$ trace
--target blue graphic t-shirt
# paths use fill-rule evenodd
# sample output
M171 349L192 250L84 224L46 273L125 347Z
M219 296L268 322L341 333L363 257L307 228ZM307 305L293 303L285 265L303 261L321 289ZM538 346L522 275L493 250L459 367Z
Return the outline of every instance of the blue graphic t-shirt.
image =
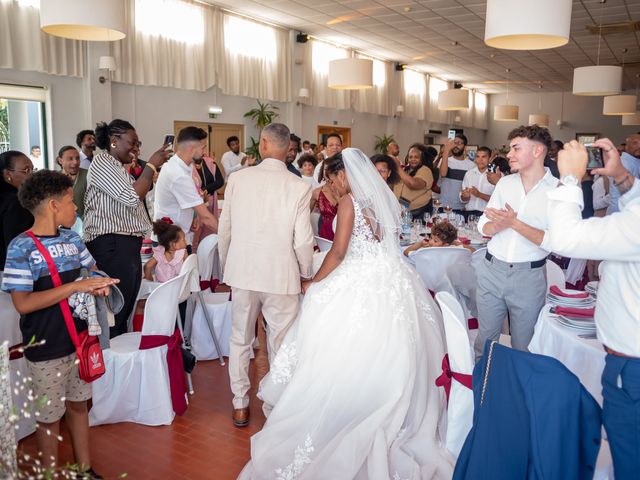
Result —
M36 247L34 241L23 232L12 240L8 247L1 289L6 292L35 292L48 290L54 287L47 264ZM37 347L26 349L25 355L29 361L40 361L56 359L70 354L75 351L66 327L60 307L57 303L46 308L21 316L20 327L24 343L29 342L34 336L36 341L45 340L45 344ZM56 266L63 284L75 281L79 275L82 267L90 268L95 265L95 261L77 233L66 229L60 229L57 236L37 236L49 252ZM75 320L77 332L87 329L86 322Z

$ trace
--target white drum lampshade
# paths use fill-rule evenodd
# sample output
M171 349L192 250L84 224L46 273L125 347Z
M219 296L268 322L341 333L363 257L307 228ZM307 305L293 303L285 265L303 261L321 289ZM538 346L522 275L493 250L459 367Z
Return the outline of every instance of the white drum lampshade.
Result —
M527 0L487 0L485 31L485 42L489 47L514 50L534 50L555 48L567 44L569 40L572 8L572 0L539 0L535 1Z
M600 96L615 95L621 92L623 69L619 66L598 65L596 66L590 66L575 68L573 79L573 94L587 96Z
M438 92L438 109L441 110L448 111L465 109L469 109L469 90L465 89L450 89Z
M40 25L43 32L56 36L74 40L97 41L113 41L125 38L125 0L41 0L40 5Z
M637 101L636 95L615 95L613 96L608 96L604 97L603 110L603 115L630 115L636 113L637 109L636 107Z
M351 90L368 89L373 87L373 63L371 59L351 58L332 60L329 65L328 87L339 90Z
M99 60L99 64L98 68L101 70L106 70L110 72L116 71L116 67L115 58L111 56L100 56Z
M494 107L494 120L499 121L518 121L519 115L519 106L515 105L510 105L507 104L503 105L498 105Z
M631 126L640 125L640 112L636 112L636 113L629 115L623 115L622 118L622 125L625 126Z
M531 125L536 125L547 128L549 127L549 115L547 114L542 113L540 114L530 114L528 124Z

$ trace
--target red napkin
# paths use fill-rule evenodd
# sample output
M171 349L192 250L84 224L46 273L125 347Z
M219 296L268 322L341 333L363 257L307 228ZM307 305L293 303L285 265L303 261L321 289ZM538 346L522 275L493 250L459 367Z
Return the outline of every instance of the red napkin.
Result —
M583 298L588 298L589 294L586 292L582 292L575 294L571 294L567 293L555 285L554 285L550 287L550 292L557 296L561 297L570 298L574 298L578 299Z
M459 237L458 239L463 245L467 245L470 244L470 239L466 237Z
M556 314L561 315L572 317L581 318L594 318L595 307L583 309L579 308L566 307L556 306L555 311Z

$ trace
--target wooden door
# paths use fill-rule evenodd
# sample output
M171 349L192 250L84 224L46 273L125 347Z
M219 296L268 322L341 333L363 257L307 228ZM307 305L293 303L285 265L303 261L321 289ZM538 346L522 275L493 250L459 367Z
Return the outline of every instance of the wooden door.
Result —
M351 128L347 127L332 126L326 125L318 125L317 130L318 131L317 140L318 144L322 143L326 143L326 135L333 133L338 133L342 138L342 144L343 148L351 147Z
M174 132L177 137L179 131L188 126L193 126L201 128L208 132L207 145L207 150L210 156L215 159L218 168L224 173L224 169L220 161L222 156L228 149L226 142L227 138L234 135L238 137L240 141L241 149L244 144L244 125L240 124L230 124L183 121L174 121ZM224 186L217 191L220 199L224 198Z

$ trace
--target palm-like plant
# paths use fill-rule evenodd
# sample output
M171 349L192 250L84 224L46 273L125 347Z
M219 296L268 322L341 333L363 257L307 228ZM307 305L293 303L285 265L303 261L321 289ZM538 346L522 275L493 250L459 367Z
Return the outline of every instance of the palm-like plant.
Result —
M257 99L258 107L250 110L244 114L244 118L251 118L260 132L261 132L263 128L273 122L273 120L279 116L278 107L269 103L263 103L258 100Z
M383 154L387 154L388 147L394 140L394 135L389 135L384 134L381 136L375 136L376 142L374 146L374 150L379 153Z
M257 141L252 137L250 137L250 141L251 143L245 150L246 155L250 157L253 157L259 160L260 158L259 145L259 141Z

